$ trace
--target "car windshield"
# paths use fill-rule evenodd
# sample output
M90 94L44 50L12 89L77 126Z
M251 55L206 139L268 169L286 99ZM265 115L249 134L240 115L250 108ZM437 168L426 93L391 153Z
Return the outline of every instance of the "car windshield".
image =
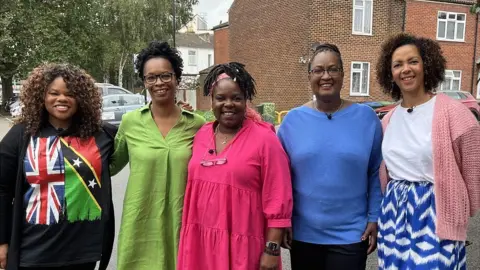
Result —
M462 100L462 96L460 95L456 92L451 92L445 91L447 92L442 92L445 94L454 99L460 100L461 98Z

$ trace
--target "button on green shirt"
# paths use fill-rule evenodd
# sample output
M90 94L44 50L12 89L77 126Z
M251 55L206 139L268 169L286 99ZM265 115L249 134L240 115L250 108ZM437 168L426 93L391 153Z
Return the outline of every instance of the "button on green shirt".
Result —
M140 109L127 113L123 118L115 139L115 150L111 164L111 173L116 174L129 162L130 172L124 202L120 232L118 240L118 253L117 270L123 270L172 270L176 269L176 264L185 188L186 184L188 163L190 158L194 135L205 121L201 116L183 110L179 120L164 139L153 119L148 105Z

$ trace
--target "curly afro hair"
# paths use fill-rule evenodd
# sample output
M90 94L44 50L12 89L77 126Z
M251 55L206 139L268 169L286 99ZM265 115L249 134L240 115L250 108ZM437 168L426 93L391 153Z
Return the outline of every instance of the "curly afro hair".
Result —
M23 87L20 94L20 100L23 105L22 113L18 122L25 124L27 133L32 136L37 134L42 126L48 121L48 113L45 107L45 96L49 86L56 78L62 77L65 82L68 89L73 95L78 104L77 112L73 115L72 124L72 129L73 135L84 139L94 135L101 127L101 116L102 100L101 95L92 77L83 70L75 66L67 64L57 64L51 63L42 65L34 69L31 73Z
M135 61L135 66L141 80L144 81L144 68L147 61L153 58L163 58L169 61L172 66L178 83L180 83L184 65L183 60L179 52L176 48L172 48L167 42L152 41L147 48L143 49L138 55Z
M446 60L443 55L440 45L436 42L427 38L420 38L406 33L402 33L389 38L382 46L382 51L377 63L376 71L378 83L382 86L384 92L390 95L394 100L398 100L402 98L402 94L400 89L393 80L391 67L392 63L392 56L396 49L405 45L415 45L419 50L424 66L424 79L425 91L430 92L434 91L444 79L446 64Z

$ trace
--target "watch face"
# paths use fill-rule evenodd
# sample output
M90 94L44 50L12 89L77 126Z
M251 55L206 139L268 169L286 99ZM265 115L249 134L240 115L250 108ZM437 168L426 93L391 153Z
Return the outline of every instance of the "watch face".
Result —
M279 245L276 243L272 242L268 242L267 244L267 248L273 250L277 250L279 249Z

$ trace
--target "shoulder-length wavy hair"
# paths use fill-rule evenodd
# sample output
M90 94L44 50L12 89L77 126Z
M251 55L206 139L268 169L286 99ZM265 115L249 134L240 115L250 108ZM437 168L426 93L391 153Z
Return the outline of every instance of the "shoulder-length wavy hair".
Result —
M100 130L101 124L101 118L102 98L100 93L95 85L93 78L83 70L75 66L68 64L60 64L51 63L44 64L34 69L31 73L23 87L20 94L20 100L23 105L21 116L18 122L24 124L26 129L26 133L30 135L36 135L40 129L48 120L48 113L45 107L45 96L49 86L56 78L61 77L65 82L68 89L73 95L78 105L77 112L73 115L72 126L73 135L82 138L87 138L93 135Z

